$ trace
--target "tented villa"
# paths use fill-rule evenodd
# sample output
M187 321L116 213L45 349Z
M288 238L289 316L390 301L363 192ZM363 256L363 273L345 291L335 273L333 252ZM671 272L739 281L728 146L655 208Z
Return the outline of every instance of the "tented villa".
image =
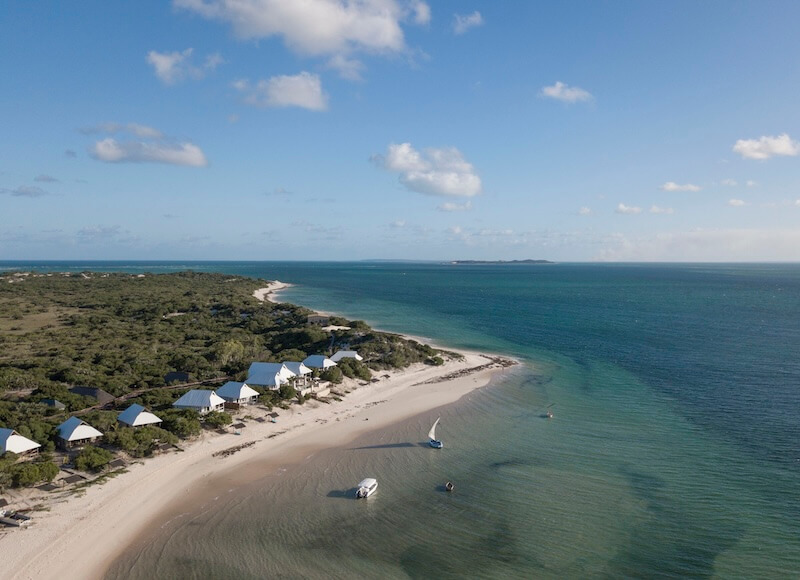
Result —
M20 456L31 455L36 454L41 445L21 435L12 429L0 428L0 457L10 452Z
M260 394L245 383L239 382L229 381L217 390L216 394L226 401L226 403L234 403L242 406L247 405L255 404Z
M205 414L212 411L222 411L224 408L224 400L213 391L197 389L194 389L189 391L173 403L173 407L184 409L193 409L197 411L201 414Z
M364 359L356 351L348 350L340 350L342 351L337 351L334 355L330 357L330 360L337 363L344 358L352 358L358 361L362 361Z
M291 378L295 376L287 367L285 363L277 363L253 362L249 368L246 384L253 386L258 386L273 390L278 390L281 385L288 383Z
M324 355L311 355L304 360L303 363L305 366L314 369L319 369L324 370L338 365L333 361L329 358Z
M117 419L119 423L132 427L137 427L147 425L155 425L159 424L163 421L154 414L149 412L142 406L138 404L133 404L122 412Z
M58 433L58 443L62 448L67 449L78 447L95 442L103 436L103 433L92 427L77 417L71 417L57 427Z

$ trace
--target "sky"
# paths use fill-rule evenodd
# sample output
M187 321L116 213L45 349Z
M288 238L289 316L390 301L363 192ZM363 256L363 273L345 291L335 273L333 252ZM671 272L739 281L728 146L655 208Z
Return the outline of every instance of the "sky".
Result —
M744 1L320 0L25 1L3 0L0 9L0 260L359 260L363 259L617 261L800 261L800 1Z

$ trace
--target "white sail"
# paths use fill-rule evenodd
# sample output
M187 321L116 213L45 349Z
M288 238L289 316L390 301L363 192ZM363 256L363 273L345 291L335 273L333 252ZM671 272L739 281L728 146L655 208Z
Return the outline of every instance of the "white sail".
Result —
M440 416L434 423L430 430L428 434L429 439L434 440L436 440L435 434L435 430L438 423L440 419Z

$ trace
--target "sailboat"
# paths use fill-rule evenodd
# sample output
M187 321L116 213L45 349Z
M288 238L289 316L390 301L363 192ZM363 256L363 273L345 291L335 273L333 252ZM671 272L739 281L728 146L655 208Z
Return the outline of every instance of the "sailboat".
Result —
M438 423L439 424L440 416L434 423L430 430L428 434L429 440L429 445L434 448L439 449L443 448L443 443L435 438L435 430Z

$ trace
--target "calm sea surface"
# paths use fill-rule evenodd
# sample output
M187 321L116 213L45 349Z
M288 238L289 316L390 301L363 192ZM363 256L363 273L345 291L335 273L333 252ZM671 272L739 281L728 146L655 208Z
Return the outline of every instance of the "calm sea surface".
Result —
M800 578L800 265L617 265L465 266L393 263L0 263L0 268L157 272L187 269L224 272L294 283L281 299L367 321L378 328L430 337L440 344L493 351L519 357L525 363L492 386L445 408L363 437L343 449L331 449L222 496L166 527L150 541L134 547L109 571L110 578L264 578L268 577L503 578L671 577ZM341 495L367 474L379 478L380 490L367 501L357 502ZM445 449L438 453L418 444L438 414ZM443 493L439 487L447 479L457 482L456 493ZM541 417L551 404L555 419Z

